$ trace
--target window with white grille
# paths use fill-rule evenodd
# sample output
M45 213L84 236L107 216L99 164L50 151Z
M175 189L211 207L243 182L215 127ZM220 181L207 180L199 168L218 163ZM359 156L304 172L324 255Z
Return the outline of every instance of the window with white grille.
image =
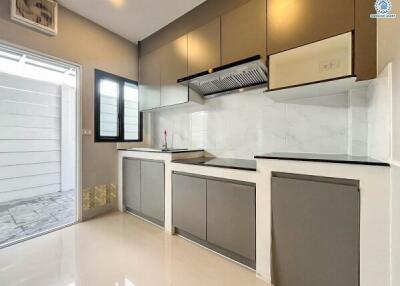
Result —
M98 70L95 70L95 77L96 84L95 93L95 138L96 142L130 142L141 141L142 131L142 125L141 114L139 111L138 86L137 82Z

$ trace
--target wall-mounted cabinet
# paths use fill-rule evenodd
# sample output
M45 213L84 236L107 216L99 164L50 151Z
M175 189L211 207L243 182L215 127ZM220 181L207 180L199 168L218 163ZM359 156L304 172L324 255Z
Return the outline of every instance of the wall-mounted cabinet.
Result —
M177 83L177 79L187 76L188 72L188 34L181 37L140 58L139 80L140 106L141 111L146 111L155 110L185 103L194 102L201 103L201 98L196 94L188 90L188 88Z
M252 0L247 3L221 16L221 49L222 65L228 64L236 61L257 55L261 55L265 60L266 50L266 0Z
M221 62L221 47L220 18L216 18L216 19L188 33L188 74L191 75L208 70L215 67L220 66Z
M300 85L315 82L344 77L352 75L352 33L348 33L333 37L310 44L269 56L269 87L271 90Z
M355 15L354 4L354 0L298 0L294 1L282 0L267 0L267 51L268 55L274 54L318 41L354 30L354 19Z
M370 2L361 0L300 0L296 1L280 0L251 0L199 27L140 58L140 71L139 80L141 104L142 111L194 101L201 102L202 98L191 89L176 83L179 78L185 84L185 77L194 79L190 76L205 72L204 76L208 75L207 70L248 58L255 55L265 56L268 65L269 89L273 90L350 76L354 76L358 82L376 77L376 40L376 19L371 19L368 14L373 13L373 6ZM207 87L209 82L199 82Z
M177 79L187 76L188 70L188 66L187 62L188 58L188 46L187 35L185 35L164 46L160 49L161 73L161 106L168 106L176 104L184 103L188 101L188 88L178 84Z
M267 51L269 65L270 89L290 87L294 85L307 84L345 76L354 75L358 81L368 80L376 77L376 23L376 19L372 19L368 16L373 12L373 3L361 0L329 0L325 1L313 0L284 1L276 0L267 0ZM345 46L338 47L340 36L346 34L350 39ZM282 73L287 73L284 78Z
M153 109L159 107L161 103L161 54L159 49L140 58L139 65L139 96L140 100L139 105L141 111Z

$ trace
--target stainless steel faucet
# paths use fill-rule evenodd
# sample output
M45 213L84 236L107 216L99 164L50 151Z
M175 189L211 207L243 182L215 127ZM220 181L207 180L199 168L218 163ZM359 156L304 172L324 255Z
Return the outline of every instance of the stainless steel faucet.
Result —
M162 150L166 151L167 149L168 151L167 138L167 130L164 130L164 144L162 146Z

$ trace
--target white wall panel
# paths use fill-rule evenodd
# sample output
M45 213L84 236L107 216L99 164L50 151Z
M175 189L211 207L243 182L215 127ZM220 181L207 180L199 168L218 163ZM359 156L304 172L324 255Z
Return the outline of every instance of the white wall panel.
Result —
M76 138L76 110L75 106L76 98L76 93L75 89L64 85L61 87L62 99L62 114L61 123L62 127L61 140L61 190L64 191L75 189L76 175L76 162L75 158L76 150L75 146Z
M46 94L35 92L26 91L9 88L7 88L0 86L0 101L7 100L19 102L23 102L30 103L47 105L52 106L60 106L60 97L58 93L54 94Z
M57 162L50 162L52 163L30 164L23 165L7 166L0 166L0 180L13 178L17 178L31 176L47 174L56 173L60 173L60 164Z
M47 128L60 129L60 122L59 118L53 117L31 116L22 115L8 114L0 114L0 126L9 127L28 127Z
M32 128L22 127L0 127L0 140L15 139L25 140L28 139L42 139L59 140L61 135L59 129Z
M56 192L60 190L60 184L55 184L53 185L43 186L39 187L24 189L10 192L0 193L0 202L10 201L18 199L28 198L30 197L48 194Z
M27 164L41 163L50 162L60 162L60 151L50 151L48 152L34 152L4 153L0 153L0 166L9 166Z
M0 101L0 114L14 114L32 116L50 117L54 117L59 118L60 116L60 108L57 107L38 104L25 103L21 103L12 101L8 101L4 100L5 101Z
M47 94L59 94L59 89L60 89L59 85L54 84L41 81L26 79L28 78L23 78L10 74L0 73L0 86L8 88L12 88L16 89L23 90L30 92L37 92Z
M61 191L61 113L62 109L61 86L0 73L0 201L4 201L23 198Z
M59 140L0 140L0 153L15 152L27 152L48 151L59 151L61 148Z
M59 184L61 180L59 172L54 174L50 174L38 175L26 177L15 178L5 179L0 180L0 193L26 189L34 187L46 186L47 185Z

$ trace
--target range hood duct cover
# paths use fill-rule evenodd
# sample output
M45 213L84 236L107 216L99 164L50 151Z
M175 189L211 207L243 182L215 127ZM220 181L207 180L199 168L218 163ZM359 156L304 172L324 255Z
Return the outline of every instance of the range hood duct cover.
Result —
M205 96L220 95L236 91L237 90L243 90L267 85L268 80L267 73L267 69L262 60L261 56L257 55L257 56L252 57L206 71L190 76L178 80L179 83L192 89L199 94Z

